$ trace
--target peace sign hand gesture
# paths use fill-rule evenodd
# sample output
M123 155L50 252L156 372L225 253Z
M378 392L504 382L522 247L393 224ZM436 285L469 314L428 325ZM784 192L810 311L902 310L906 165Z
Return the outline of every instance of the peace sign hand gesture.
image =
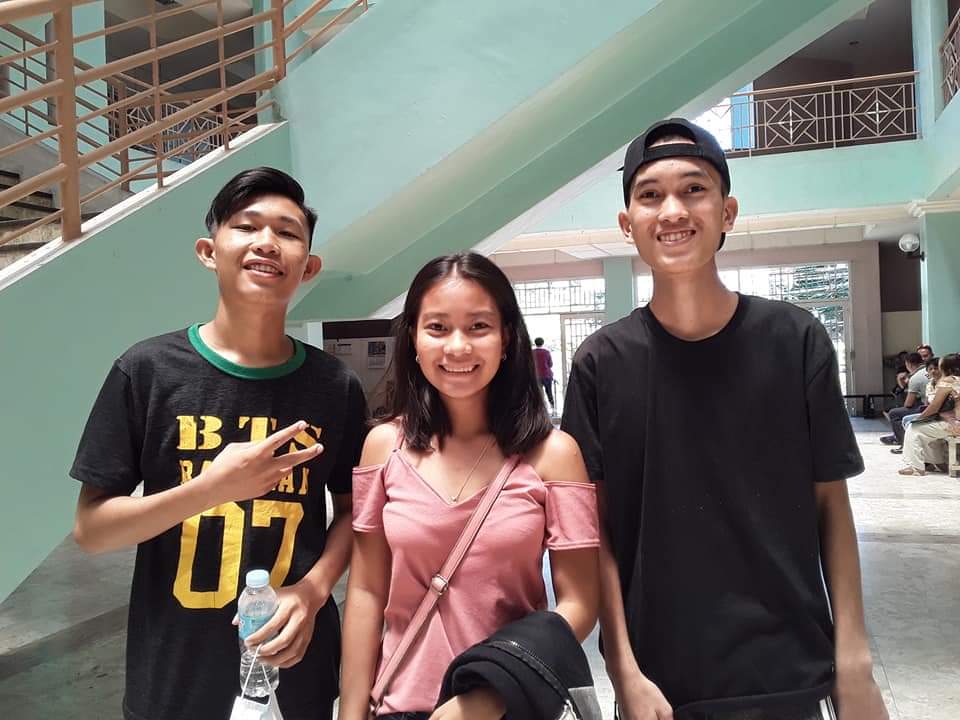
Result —
M291 472L298 465L313 459L323 452L323 446L319 443L311 447L279 456L275 456L276 451L285 445L306 428L306 422L299 421L257 442L228 443L196 481L204 483L214 506L227 502L245 500L260 497L275 487L283 477Z

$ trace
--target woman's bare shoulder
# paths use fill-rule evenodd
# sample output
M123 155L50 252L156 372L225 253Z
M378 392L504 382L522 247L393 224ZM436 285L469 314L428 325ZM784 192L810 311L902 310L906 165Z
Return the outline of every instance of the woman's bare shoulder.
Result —
M578 444L572 436L562 430L554 429L541 443L527 454L526 459L545 482L577 482L588 483L589 481L585 468L583 457Z

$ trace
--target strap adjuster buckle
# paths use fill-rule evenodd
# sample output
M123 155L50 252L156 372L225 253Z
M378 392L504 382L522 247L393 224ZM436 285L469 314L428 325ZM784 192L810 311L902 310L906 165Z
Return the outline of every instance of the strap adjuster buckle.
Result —
M438 597L443 595L447 590L449 583L449 581L438 573L431 578L430 585L431 589Z

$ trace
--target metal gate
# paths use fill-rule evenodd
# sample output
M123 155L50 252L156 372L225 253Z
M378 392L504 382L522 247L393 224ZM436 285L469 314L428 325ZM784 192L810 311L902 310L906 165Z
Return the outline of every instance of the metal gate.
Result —
M562 371L557 383L556 392L556 402L557 412L562 412L563 402L567 382L575 353L584 340L603 325L605 321L605 315L601 313L568 313L560 315L561 325Z
M824 326L834 346L838 360L840 381L842 389L844 393L850 392L849 388L855 387L853 380L853 365L852 360L854 353L850 335L852 329L848 321L850 314L850 301L832 302L801 301L794 304L805 309L816 317Z

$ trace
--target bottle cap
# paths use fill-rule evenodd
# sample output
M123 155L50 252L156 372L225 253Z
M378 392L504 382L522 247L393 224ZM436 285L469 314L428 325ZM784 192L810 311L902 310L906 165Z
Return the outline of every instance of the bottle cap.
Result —
M255 589L265 587L269 585L269 574L266 570L260 569L255 569L247 572L246 577L246 585L251 588Z

